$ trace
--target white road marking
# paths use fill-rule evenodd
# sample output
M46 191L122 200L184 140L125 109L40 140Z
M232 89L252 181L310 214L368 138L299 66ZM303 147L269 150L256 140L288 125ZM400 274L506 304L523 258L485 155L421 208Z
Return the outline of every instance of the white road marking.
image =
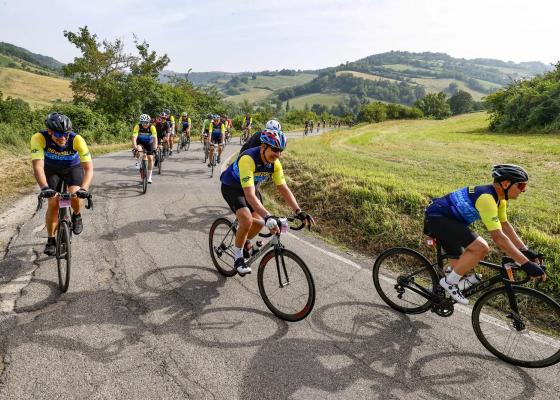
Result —
M291 236L290 237L294 238L323 253L335 259L353 267L357 269L363 270L367 269L358 264L339 255L326 250L319 247L307 241L306 241L291 233L287 234Z

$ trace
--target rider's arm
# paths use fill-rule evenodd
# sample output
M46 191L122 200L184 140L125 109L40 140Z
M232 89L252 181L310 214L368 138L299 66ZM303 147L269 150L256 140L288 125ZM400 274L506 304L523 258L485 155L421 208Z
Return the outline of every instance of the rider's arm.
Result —
M46 143L44 136L40 133L37 133L32 136L30 144L31 150L31 156L34 174L36 180L40 188L48 186L44 169L44 150Z
M516 262L521 265L522 265L529 261L521 252L504 232L501 228L490 232L491 237L494 242L506 255L510 257Z
M518 249L527 249L527 247L523 242L516 232L512 225L507 221L503 222L502 223L502 229L504 233Z
M132 140L133 147L136 148L137 144L137 139L139 130L139 126L138 124L134 126L132 136L131 138Z
M221 134L220 143L224 143L225 133L225 124L222 123L221 126Z

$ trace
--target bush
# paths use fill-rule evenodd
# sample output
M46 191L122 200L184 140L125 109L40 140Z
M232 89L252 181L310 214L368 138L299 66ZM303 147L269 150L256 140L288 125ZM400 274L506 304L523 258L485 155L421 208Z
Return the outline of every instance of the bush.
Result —
M442 92L438 93L429 93L423 98L415 102L414 105L422 111L425 116L430 117L437 119L444 119L451 116L451 110L449 105L446 100L446 94Z

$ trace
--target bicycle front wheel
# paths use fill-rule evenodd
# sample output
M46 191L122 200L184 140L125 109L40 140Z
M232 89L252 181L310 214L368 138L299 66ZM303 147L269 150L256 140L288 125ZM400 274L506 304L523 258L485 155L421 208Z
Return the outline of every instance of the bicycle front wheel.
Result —
M147 190L148 182L147 184L148 179L147 174L147 162L146 160L142 160L141 163L141 173L140 173L142 180L142 193L145 194Z
M59 288L62 293L64 293L68 290L70 278L71 260L70 228L67 221L60 221L57 229L56 252Z
M312 311L315 300L315 288L312 276L304 261L297 254L282 248L275 257L276 250L272 250L263 256L258 271L258 284L261 297L271 312L281 319L292 322L302 320Z
M223 275L227 277L233 276L238 272L234 267L234 262L235 258L234 253L235 231L230 221L225 218L218 218L212 225L209 234L209 248L212 260L217 270Z
M403 313L416 314L426 312L431 306L430 298L437 281L437 276L430 263L423 255L411 249L405 248L391 248L380 254L376 259L373 268L373 281L376 289L381 298L392 308Z
M177 144L177 150L176 148L177 153L180 153L181 148L183 145L182 139L181 138Z
M190 146L190 138L187 138L186 143L185 141L185 146L184 150L187 151L189 150Z
M476 335L486 349L499 358L509 363L523 367L538 368L554 365L560 361L560 305L552 299L539 291L529 288L517 286L512 286L512 292L510 296L506 287L499 287L486 293L475 303L472 313L472 324Z
M162 151L163 150L159 149L157 154L158 160L158 174L161 175L162 168L162 164L163 158Z

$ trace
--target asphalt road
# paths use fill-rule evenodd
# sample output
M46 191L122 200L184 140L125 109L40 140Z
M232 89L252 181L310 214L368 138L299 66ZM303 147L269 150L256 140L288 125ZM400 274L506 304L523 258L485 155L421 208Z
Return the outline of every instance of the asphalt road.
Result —
M218 176L210 179L199 144L194 144L188 152L174 155L164 163L162 176L155 175L146 195L140 193L139 179L128 151L95 159L94 212L84 211L85 232L73 239L73 269L69 292L61 295L56 286L56 261L42 254L46 234L42 226L44 211L32 215L13 240L0 266L0 399L326 399L559 399L559 365L541 370L524 369L508 365L487 352L473 334L468 313L458 312L446 319L430 313L411 316L402 315L386 307L375 292L371 277L372 260L351 257L305 233L285 236L284 244L303 258L313 273L317 290L315 309L304 322L284 323L269 312L259 295L255 273L245 277L222 278L212 265L208 247L208 231L213 220L220 216L233 217L221 196ZM230 145L225 153L236 151L239 145Z

